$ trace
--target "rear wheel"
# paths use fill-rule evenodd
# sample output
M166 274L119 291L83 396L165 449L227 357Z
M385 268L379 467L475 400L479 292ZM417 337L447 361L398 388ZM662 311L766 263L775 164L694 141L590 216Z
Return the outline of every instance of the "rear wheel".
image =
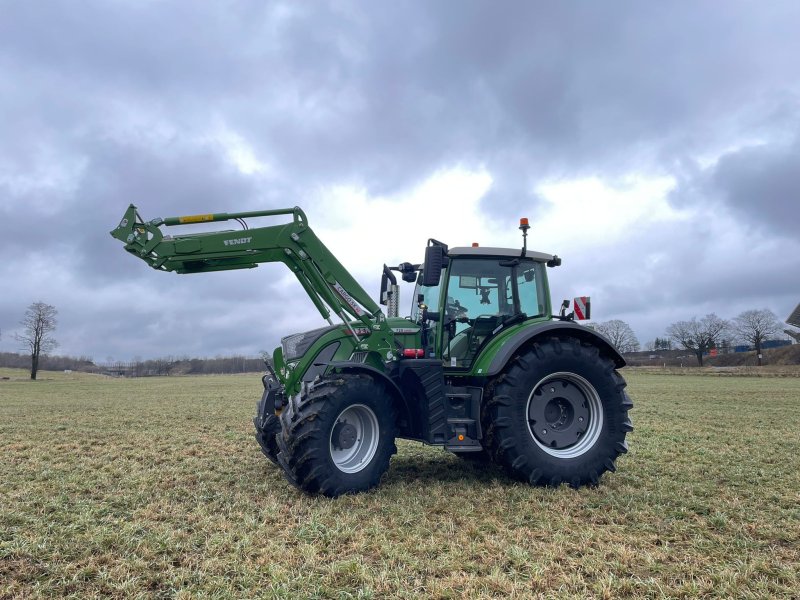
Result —
M490 454L514 476L536 485L558 485L564 481L574 487L597 483L605 471L614 471L616 458L627 451L625 435L633 429L627 412L633 405L624 390L626 385L609 357L601 355L599 349L572 338L553 338L536 344L516 358L492 386L484 417Z
M304 397L294 396L281 414L280 419L282 430L277 439L279 449L278 460L290 482L309 493L318 493L332 497L366 490L376 486L387 469L391 455L395 453L395 417L391 398L383 385L366 376L358 375L343 375L317 385Z

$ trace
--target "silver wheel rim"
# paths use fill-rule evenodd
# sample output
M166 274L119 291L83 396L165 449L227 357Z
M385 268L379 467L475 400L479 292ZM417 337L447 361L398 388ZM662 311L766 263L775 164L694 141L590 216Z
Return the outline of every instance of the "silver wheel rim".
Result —
M354 404L342 411L335 421L330 433L329 450L334 464L341 471L347 473L355 473L359 472L368 466L376 453L379 439L379 427L378 420L372 409L362 404ZM341 433L346 426L346 437ZM349 441L342 442L343 436ZM348 445L350 440L353 440L352 445Z
M599 438L603 427L604 412L599 394L587 380L577 374L568 372L558 372L547 376L536 384L530 394L526 406L527 425L531 437L538 447L551 456L562 458L575 458L585 453L593 447ZM575 442L564 442L567 437L574 438Z

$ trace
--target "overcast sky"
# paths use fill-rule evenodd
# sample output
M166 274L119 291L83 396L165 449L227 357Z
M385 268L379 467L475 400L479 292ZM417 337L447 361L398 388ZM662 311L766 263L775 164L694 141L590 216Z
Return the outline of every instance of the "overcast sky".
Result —
M266 265L247 271L182 276L151 270L108 235L131 202L146 219L187 214L302 206L312 227L376 298L382 263L420 260L428 236L450 243L519 246L518 218L531 218L530 248L563 256L563 266L550 271L554 300L590 294L595 320L622 319L631 324L643 344L662 334L671 322L715 312L726 319L750 308L770 308L783 320L800 299L800 2L316 2L104 0L34 2L6 0L0 11L0 352L20 349L12 336L28 304L39 299L57 306L59 353L90 356L99 361L160 356L250 354L277 346L280 336L325 324L283 265ZM412 294L407 288L401 302L408 314Z

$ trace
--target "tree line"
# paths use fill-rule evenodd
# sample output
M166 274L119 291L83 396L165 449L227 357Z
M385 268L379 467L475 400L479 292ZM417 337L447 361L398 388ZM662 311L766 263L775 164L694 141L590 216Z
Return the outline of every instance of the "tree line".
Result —
M40 368L48 370L75 370L93 372L106 372L135 377L161 375L216 374L260 371L263 367L264 352L261 358L241 356L207 358L169 357L144 360L137 358L131 361L115 361L109 359L105 365L98 365L89 357L50 356L50 352L59 345L53 336L57 323L57 309L53 306L39 301L30 304L21 323L23 329L13 337L27 350L28 354L0 353L0 367L30 368L30 379L35 379ZM696 356L699 366L703 366L703 357L713 349L728 346L732 340L742 342L756 349L759 367L762 363L762 347L765 342L783 330L783 324L770 309L744 311L729 321L711 313L700 319L693 317L687 321L678 321L667 326L665 338L657 338L645 346L649 350L671 350L674 346L691 352ZM624 321L616 319L590 325L596 330L607 337L621 353L639 352L641 346L632 328Z
M113 361L102 367L103 371L109 374L134 377L184 375L207 374L227 374L256 372L264 370L264 358L249 357L241 355L210 358L166 357L146 360L136 359L129 361Z
M703 356L724 343L729 344L731 340L741 342L754 348L757 355L758 365L762 366L762 351L764 342L783 331L783 324L771 310L766 309L744 311L729 321L721 318L712 312L699 320L694 317L689 321L681 321L674 323L667 328L667 335L683 348L694 353L698 361L699 366L703 366Z
M63 371L68 370L92 373L133 377L208 374L226 374L264 371L264 363L263 358L240 355L209 358L174 357L170 356L146 360L136 359L126 361L110 359L103 362L96 362L90 357L84 356L78 357L55 355L40 355L37 370L54 371ZM27 354L0 352L0 367L31 369L31 356Z
M30 369L30 379L35 380L40 369L49 370L69 370L130 376L150 376L255 372L263 370L265 353L260 357L235 356L210 358L168 357L145 360L137 358L131 361L115 361L111 357L103 364L96 364L91 357L54 356L49 353L58 346L53 333L56 328L58 311L54 306L37 300L29 305L20 324L23 328L13 336L27 352L23 354L4 352L0 352L0 367Z
M762 365L762 354L763 344L783 331L783 324L771 310L766 309L744 311L730 320L725 320L712 313L698 319L694 317L687 321L677 321L666 328L665 336L647 344L646 350L659 350L684 349L695 355L699 366L703 365L704 356L714 349L730 347L732 342L737 342L754 348L757 355L758 365ZM595 324L594 328L605 335L623 353L640 351L640 345L633 331L628 324L619 319Z

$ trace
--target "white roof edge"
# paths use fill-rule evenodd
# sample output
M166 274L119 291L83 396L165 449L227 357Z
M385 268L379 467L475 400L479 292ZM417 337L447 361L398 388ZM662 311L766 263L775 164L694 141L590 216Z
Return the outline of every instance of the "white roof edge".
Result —
M795 308L785 322L788 324L800 328L800 304Z
M511 248L483 247L454 247L448 249L448 255L452 256L459 255L493 256L516 257L521 257L521 248L509 249ZM537 261L544 262L551 260L554 255L528 250L526 253L526 258L530 258Z

